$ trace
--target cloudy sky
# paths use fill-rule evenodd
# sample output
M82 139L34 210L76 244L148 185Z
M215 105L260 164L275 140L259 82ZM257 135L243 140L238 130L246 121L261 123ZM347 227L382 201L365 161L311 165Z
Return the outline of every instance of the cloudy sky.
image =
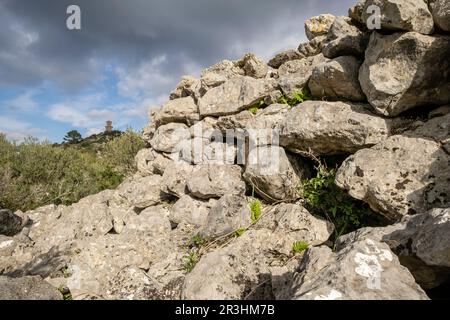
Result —
M6 133L9 138L19 140L28 135L59 142L67 131L75 129L86 135L102 130L106 120L112 120L116 129L134 128L139 131L147 122L148 107L162 104L183 74L198 76L202 69L223 59L236 59L248 52L253 52L267 61L274 54L285 49L294 48L305 39L303 23L306 18L323 13L346 14L347 10L356 0L108 0L0 0L0 132ZM70 30L66 29L67 7L76 3L81 9L81 30Z

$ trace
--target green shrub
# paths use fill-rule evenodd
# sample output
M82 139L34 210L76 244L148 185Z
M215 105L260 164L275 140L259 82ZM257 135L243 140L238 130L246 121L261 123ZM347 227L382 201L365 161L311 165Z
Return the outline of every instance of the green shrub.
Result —
M316 177L303 182L300 187L300 196L306 200L306 207L312 213L326 218L334 224L335 228L335 240L341 235L348 233L365 226L373 224L379 225L381 221L377 214L372 211L366 203L352 198L343 190L335 184L335 180L336 170L320 166L317 173Z
M309 245L308 242L304 241L298 241L293 244L292 251L294 255L302 252L308 249Z
M117 187L123 180L126 175L134 172L134 155L144 145L135 133L128 132L107 143L100 154L80 149L76 144L64 145L54 145L47 141L41 142L34 138L29 138L19 144L7 141L4 135L0 135L0 197L0 206L12 210L20 210L25 211L49 204L64 204L68 205L78 201L82 198L100 191Z
M308 88L304 88L300 91L298 91L294 93L292 98L286 96L282 96L279 101L279 103L287 104L292 107L309 100L312 100L312 96L310 91Z
M252 223L256 223L259 219L262 211L261 204L260 200L256 199L252 201L251 201L250 205L251 213L251 217Z
M193 236L190 242L190 245L197 247L201 247L202 246L205 244L206 240L201 237L202 236L196 235L194 236Z

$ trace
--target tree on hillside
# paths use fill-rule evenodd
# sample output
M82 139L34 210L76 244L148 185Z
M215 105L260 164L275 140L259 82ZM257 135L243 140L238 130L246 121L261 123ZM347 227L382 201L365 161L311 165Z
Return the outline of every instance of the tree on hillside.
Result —
M70 130L63 139L65 143L67 143L71 144L80 142L82 138L81 134L76 130Z

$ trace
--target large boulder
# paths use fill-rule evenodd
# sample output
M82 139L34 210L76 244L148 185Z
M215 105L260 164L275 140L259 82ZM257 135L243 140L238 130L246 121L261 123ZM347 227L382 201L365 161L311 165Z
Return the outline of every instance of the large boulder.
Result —
M360 70L359 78L362 89L366 95L370 104L381 114L389 116L395 116L409 109L421 106L443 105L450 102L450 62L448 58L450 54L450 36L428 36L413 32L384 35L374 32L371 37L366 53L366 58Z
M316 248L310 248L306 253L300 267L301 272L295 276L292 299L305 300L428 300L427 296L415 281L409 271L399 263L398 259L391 251L387 244L378 242L371 239L367 239L363 241L356 241L335 253L329 248L324 246Z
M358 150L372 146L386 139L390 134L396 122L392 120L382 118L371 113L370 107L364 104L337 102L313 101L306 101L286 113L283 121L280 126L280 145L292 151L306 151L310 150L315 154L321 155L353 153Z
M250 207L245 196L239 195L228 194L220 198L215 205L211 208L204 225L200 230L199 234L204 238L213 238L223 236L242 228L248 228L252 222Z
M180 145L182 141L190 139L191 137L189 129L185 124L181 123L170 123L158 127L150 143L154 150L161 152L170 153L179 151Z
M38 276L30 276L17 278L13 278L4 276L0 276L0 300L62 300L63 298L61 293L54 287Z
M162 177L161 186L161 190L166 193L175 196L179 198L188 193L187 186L187 181L195 170L195 166L185 162L175 161L167 166Z
M183 76L181 80L177 86L170 94L170 99L172 100L190 96L196 99L199 95L198 91L200 87L200 80L194 77L190 76Z
M325 35L327 34L331 26L335 19L335 16L334 16L330 14L321 14L321 15L313 17L305 21L305 32L308 39L311 40L318 36Z
M237 77L225 82L225 83L208 91L199 101L199 109L201 117L210 116L220 116L238 113L239 112L259 102L271 94L270 93L276 89L276 81L273 79L256 79L246 76L241 77Z
M6 209L0 209L0 235L13 236L21 231L23 227L27 224L28 220L28 216L21 216L10 211Z
M201 82L201 87L200 91L201 95L205 94L209 89L219 86L224 83L228 80L238 76L241 76L245 74L245 71L238 67L235 62L228 60L223 60L212 66L202 71L200 82Z
M321 35L323 36L318 36L308 42L302 43L299 46L297 50L304 57L302 58L313 56L321 53L323 48L323 46L327 37L326 35Z
M239 195L245 193L245 184L242 178L242 169L236 165L198 165L196 172L187 179L187 188L192 196L202 199L219 198L227 194Z
M430 6L431 10L434 20L435 23L441 30L445 31L450 32L450 3L446 0L433 0L431 1L430 2Z
M165 124L173 122L180 122L190 124L194 123L194 121L199 120L198 108L194 101L192 97L189 96L177 99L170 100L163 105L161 109L157 112L155 116L154 121L159 125Z
M391 249L398 257L402 265L408 268L414 277L417 283L423 288L430 289L439 286L450 278L450 243L449 239L450 233L450 208L443 209L437 208L424 213L419 214L412 216L405 216L399 223L385 227L371 228L364 228L343 236L338 239L338 247L342 247L346 245L350 242L362 240L369 238L387 243Z
M313 96L318 99L339 100L345 100L358 102L366 100L366 98L361 88L358 78L361 61L352 56L342 56L327 62L325 62L315 67L309 82L309 88Z
M299 60L288 61L281 66L278 70L279 79L278 80L279 85L283 93L287 96L291 98L295 95L294 94L300 91L306 87L311 75L314 68L317 64L327 61L327 59L321 54L320 54Z
M368 34L363 31L357 26L347 17L338 17L334 20L323 46L322 52L326 58L335 58L339 56L350 55L361 57L363 56L366 49L369 38Z
M188 195L183 195L173 206L171 209L169 218L172 223L177 224L184 223L191 224L197 226L202 226L206 224L207 219L210 209L215 205L217 200L213 199L209 199L208 201L195 199Z
M445 116L434 118L429 121L399 135L392 136L369 149L360 150L345 161L337 172L336 183L341 187L347 190L351 196L366 202L376 211L393 220L399 219L406 214L414 214L426 211L431 208L450 206L450 186L449 181L450 175L449 158L450 142L450 113Z
M415 31L424 34L432 34L434 27L433 18L425 1L409 0L363 0L354 8L350 9L350 16L360 22L364 24L371 20L371 16L375 13L369 8L375 6L380 9L381 17L381 28L387 30L392 30L397 31L401 30L406 31Z
M272 146L259 146L251 150L247 160L244 178L250 185L254 187L255 192L267 201L272 202L295 200L298 196L298 188L301 181L309 176L309 168L307 164L302 161L293 158L289 159L283 148L274 145Z

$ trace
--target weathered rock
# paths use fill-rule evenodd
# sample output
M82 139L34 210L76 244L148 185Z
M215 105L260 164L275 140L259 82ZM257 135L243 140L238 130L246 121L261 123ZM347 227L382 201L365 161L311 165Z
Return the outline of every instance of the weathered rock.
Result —
M245 193L245 184L241 177L242 173L242 169L236 165L202 165L197 167L195 174L191 175L187 182L187 187L190 193L195 197L202 199L219 198L227 194L240 195Z
M327 34L336 17L334 15L328 14L321 14L321 15L313 17L305 21L305 29L306 35L309 40L311 40L318 36Z
M448 209L433 209L427 212L412 216L405 216L399 223L385 227L373 228L364 228L357 231L341 237L338 240L338 247L343 247L351 242L363 240L368 238L387 243L391 249L398 257L402 265L408 268L414 277L417 283L423 288L430 289L438 286L449 279L450 275L450 241L448 241L450 224L450 210Z
M271 239L275 236L268 230L262 229L260 230L249 230L226 247L208 253L202 257L191 273L186 276L182 292L182 299L193 300L218 300L255 299L274 299L270 287L270 277L268 264Z
M437 26L441 29L445 31L450 32L450 4L448 1L444 0L433 0L431 1L430 2L430 6L434 21Z
M286 154L283 148L274 145L272 146L260 146L255 148L250 151L247 161L244 175L244 179L248 182L250 186L254 186L255 192L267 201L272 202L293 200L298 197L297 189L302 180L308 177L309 168L305 163L300 160L293 165ZM292 159L293 162L297 160Z
M315 246L324 244L330 237L334 230L333 224L323 219L315 217L308 212L304 207L299 204L285 203L281 203L274 207L255 224L255 228L259 229L261 228L270 230L275 234L280 234L279 240L275 241L274 244L278 253L288 256L292 253L293 244L297 242L304 241L310 246Z
M364 104L347 103L341 102L306 101L286 113L285 118L281 125L280 136L280 145L290 150L308 151L310 149L315 154L323 155L332 154L353 153L358 150L372 146L386 139L390 134L392 127L394 127L395 121L382 118L371 113L368 106Z
M160 126L156 131L150 143L154 150L169 153L178 151L180 147L180 143L191 138L189 129L185 124L179 123L170 123L165 125Z
M165 169L171 160L163 154L157 152L150 148L146 148L139 151L135 157L135 160L137 167L138 172L143 175L147 175L158 174L162 175L164 173Z
M259 58L253 54L249 53L248 53L240 60L236 62L236 65L244 70L246 76L252 77L255 78L265 78L268 72L268 66Z
M284 51L277 54L268 62L268 65L273 68L277 69L283 64L288 61L300 59L304 58L304 56L303 55L298 52L300 51L293 49L289 49L291 50Z
M274 79L256 79L245 76L234 78L217 87L210 90L199 100L199 109L201 117L210 116L220 116L238 113L239 112L259 102L269 95L273 91L275 90L276 82Z
M159 112L155 116L154 120L158 125L167 124L173 122L180 122L189 124L193 124L194 122L199 120L198 108L194 101L192 97L188 96L178 99L170 100L164 104Z
M325 57L330 58L335 58L340 56L349 55L360 57L364 56L365 51L369 40L369 35L364 32L354 25L350 19L346 17L337 17L331 27L324 44L322 51Z
M140 232L144 233L148 236L156 237L168 235L171 230L171 225L169 219L169 215L170 211L166 205L155 206L149 207L138 214L130 214L124 219L126 226L124 232Z
M213 199L210 199L207 201L195 199L188 195L184 195L175 203L171 209L170 215L169 217L171 222L177 224L184 223L191 224L197 226L205 226L209 212L211 208L215 205L217 200Z
M318 54L318 55L299 60L295 60L286 62L278 69L279 79L278 78L279 85L284 94L291 98L292 98L295 93L301 91L305 87L306 87L311 75L314 68L317 64L327 61L327 60L322 54Z
M222 236L233 232L239 229L249 227L252 221L250 207L246 198L241 195L236 195L228 194L220 198L216 204L211 209L209 213L205 224L201 229L199 234L204 238L212 238Z
M18 278L13 278L4 276L0 276L0 300L62 300L62 294L54 287L38 276L30 276Z
M367 9L372 6L376 6L380 8L381 16L381 28L387 30L392 30L415 31L424 34L432 34L434 27L433 18L425 1L407 0L364 0L366 1L361 1L356 9L351 9L351 17L364 24L368 21L373 14L373 11Z
M320 99L324 98L331 100L340 100L340 99L358 102L367 99L362 91L358 78L361 61L352 56L342 56L314 67L309 83L309 88L313 96Z
M122 197L126 199L130 205L140 209L146 208L159 203L164 199L164 195L161 192L162 176L158 175L152 175L150 176L142 177L129 181L125 182L120 186L118 188L118 194Z
M366 54L366 58L360 70L359 80L362 88L370 103L379 113L390 116L395 116L406 110L421 106L442 105L450 102L450 63L448 57L450 53L450 37L440 36L427 36L412 32L404 34L383 35L376 33L372 34Z
M202 71L201 78L201 93L202 95L207 91L212 88L219 86L229 80L235 77L244 75L246 73L242 69L237 66L236 67L236 63L228 60L224 60Z
M302 270L296 277L294 281L294 292L293 299L306 300L395 300L399 299L418 300L427 300L428 298L421 288L416 284L413 277L405 267L401 266L397 258L391 251L387 245L370 239L363 241L355 242L334 254L329 247L310 248L306 253L299 269Z
M185 162L173 162L168 165L162 177L162 185L161 190L168 194L176 196L179 198L188 192L186 184L191 175L194 171L194 166Z
M23 217L11 212L10 210L4 209L0 209L0 235L13 236L21 231L23 227L27 224L28 220L28 216L23 216Z
M407 214L413 214L423 212L434 207L444 207L450 205L450 173L449 160L450 114L443 117L434 118L412 130L391 137L369 149L361 150L348 158L337 172L336 183L341 187L349 191L350 195L368 203L372 209L393 220L398 219Z
M177 86L170 94L170 99L172 100L190 96L191 97L195 99L198 95L198 91L200 86L200 80L194 77L190 76L183 76L181 80Z
M321 53L323 48L323 46L326 40L326 35L321 35L323 36L317 36L309 42L301 43L298 48L298 51L302 57L303 58L313 56Z

